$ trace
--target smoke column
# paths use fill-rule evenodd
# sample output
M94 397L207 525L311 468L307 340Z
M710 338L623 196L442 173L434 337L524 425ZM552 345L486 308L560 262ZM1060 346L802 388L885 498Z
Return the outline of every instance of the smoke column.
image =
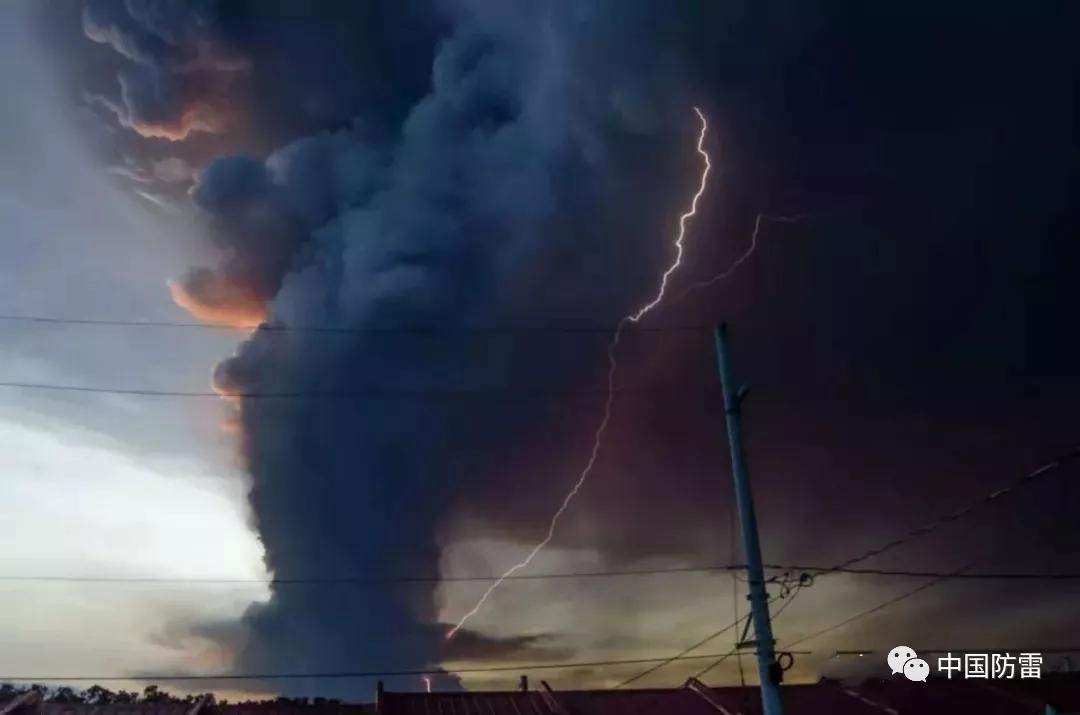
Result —
M164 0L130 4L85 0L83 13L65 18L82 37L87 66L104 51L115 57L85 89L108 126L119 125L110 147L140 181L136 185L191 207L200 243L199 260L170 283L174 301L201 321L231 325L263 323L213 370L214 387L224 392L369 393L392 383L417 396L235 401L236 446L251 481L248 498L268 570L283 581L296 574L435 573L459 511L480 517L519 508L493 497L506 474L500 449L510 440L529 442L531 426L565 408L550 401L446 399L446 390L503 395L536 384L564 384L607 348L610 388L631 326L674 295L687 229L707 177L674 230L700 172L685 161L696 138L704 160L705 116L686 112L701 93L693 49L670 41L683 27L709 25L687 15L605 0L587 7L465 1L320 4L303 23L273 3L199 3L186 13ZM333 671L343 666L425 668L462 659L491 660L527 651L537 659L553 657L534 637L506 638L468 631L445 639L458 614L441 625L434 586L296 589L273 584L269 601L252 603L241 618L196 623L191 632L228 651L238 672ZM472 327L534 321L555 316L601 316L611 328L597 345L477 338ZM579 435L596 446L554 493L539 468L522 475L522 486L561 499L542 550L597 462L614 406L609 399ZM265 687L353 698L366 692L364 683L297 680ZM154 164L167 158L193 169L182 183L154 177ZM191 106L224 120L212 126L183 125ZM275 330L279 326L347 326L335 334ZM166 145L146 132L188 126ZM402 687L422 689L422 681L410 676ZM485 519L485 529L501 532L506 526Z
M596 429L590 456L575 482L550 520L546 535L527 555L524 559L512 566L490 585L471 610L465 613L457 623L446 635L447 640L452 639L457 633L484 605L490 597L508 577L527 567L539 552L547 546L553 538L558 522L584 484L596 463L605 433L611 418L614 399L614 383L617 366L616 352L623 331L628 325L637 323L662 302L665 296L669 279L681 265L688 220L696 214L698 202L704 193L711 168L710 156L703 147L708 127L706 118L698 107L693 108L701 123L696 149L702 158L704 165L697 190L693 196L688 210L679 217L677 235L674 243L676 250L675 259L662 275L660 285L654 298L632 313L622 318L617 325L607 349L608 366L606 399L603 416Z
M719 288L786 217L759 216L721 274L671 249L672 229L698 171L686 124L694 96L724 96L727 124L756 127L732 173L744 189L734 204L761 205L771 194L850 204L861 220L832 226L827 241L784 248L775 268L798 274L739 315L764 330L756 370L785 376L782 415L762 432L782 436L807 408L839 439L885 430L908 449L879 455L883 464L906 464L913 443L924 448L912 474L936 474L939 443L923 441L927 403L952 417L942 425L982 436L1026 434L1027 449L1063 442L1077 350L1059 339L1075 290L1053 268L1071 264L1070 156L1076 133L1061 111L1073 44L1057 14L991 12L972 34L966 14L837 18L791 0L766 9L729 3L401 1L303 4L218 0L33 3L65 95L85 100L65 109L116 182L146 200L189 211L192 266L173 275L172 297L198 320L232 326L267 321L215 368L214 385L224 392L373 393L393 385L431 398L235 400L235 440L249 483L250 520L262 544L266 569L279 581L239 619L202 610L168 625L176 643L207 643L229 657L236 673L435 670L440 663L574 661L560 632L506 637L464 629L448 642L445 634L472 600L443 625L437 585L291 588L290 577L437 573L449 543L461 537L514 539L526 518L540 528L519 551L523 557L563 512L532 514L539 495L572 499L591 471L601 439L615 439L611 397L578 427L580 404L518 398L535 387L568 384L618 360L627 379L631 323L688 290ZM656 552L688 557L710 517L704 506L683 537L655 523L667 543L620 543L608 537L633 533L626 508L595 516L597 554L607 562ZM472 327L598 318L611 327L599 341L477 337ZM355 699L370 695L366 680L299 678L258 684L267 692ZM693 456L681 423L634 457ZM935 27L901 81L865 83L865 77L897 78L897 52L928 25ZM562 461L565 429L597 448L564 472L530 456ZM816 534L818 550L860 538L859 524ZM1020 452L974 457L963 475L1031 456ZM828 93L816 81L837 56L859 56L859 67L832 74ZM836 373L853 355L874 356L874 374ZM868 455L842 450L834 473L859 472ZM1002 390L1005 375L1048 381L1043 390ZM882 314L894 325L919 325L915 340L882 330ZM1003 60L999 48L1017 37L1040 39ZM277 330L276 326L342 326L340 334ZM850 378L856 403L835 400L837 380ZM1049 278L1035 287L1014 278L1017 266ZM1008 398L1007 410L980 409L989 394ZM414 674L389 681L404 689L424 689ZM884 399L898 406L878 423L871 418ZM896 515L919 513L917 500L896 503ZM1045 415L1037 431L1019 417L1033 410ZM813 337L784 329L814 319ZM629 483L620 503L648 497ZM955 187L974 190L973 201L954 202ZM396 327L433 328L429 335L396 334ZM787 369L791 350L804 350L795 373ZM664 467L642 462L644 480ZM973 250L988 260L967 271ZM458 399L458 389L488 395ZM819 52L824 30L832 51ZM459 685L446 673L439 688Z

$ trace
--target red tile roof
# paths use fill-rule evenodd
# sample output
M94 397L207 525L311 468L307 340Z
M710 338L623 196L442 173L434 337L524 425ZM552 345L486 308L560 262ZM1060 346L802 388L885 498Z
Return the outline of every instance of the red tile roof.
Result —
M1080 713L1080 672L1066 672L1062 673L1044 673L1040 679L1021 679L997 681L996 687L1015 694L1032 698L1052 706L1062 713Z
M982 715L1044 715L1045 705L1037 699L1007 693L980 681L957 679L932 678L924 683L911 682L901 678L888 679L872 679L853 689L867 698L897 710L902 715L955 715L959 713L978 713Z
M1040 680L1005 682L1001 685L958 679L934 679L922 684L899 679L873 679L853 688L827 679L813 685L785 685L781 690L785 715L955 715L959 713L978 713L982 715L1044 715L1046 703L1054 705L1063 713L1080 712L1080 674L1047 674ZM631 690L554 691L551 695L541 692L383 693L379 715L717 715L761 715L760 693L754 687L704 688L704 695L687 687L675 689Z
M543 692L382 693L379 715L716 715L756 715L761 711L760 696L756 688L705 688L705 695L686 687L675 689L556 691L549 696ZM787 715L886 715L889 710L832 682L782 687L782 697Z
M196 715L362 715L376 711L381 715L711 715L761 715L761 704L757 687L710 687L689 683L685 688L669 689L553 691L542 690L490 692L380 693L378 711L369 705L324 702L302 705L285 701L221 705L207 703ZM959 679L932 679L926 683L914 683L898 678L869 680L853 688L828 679L812 685L784 685L781 690L786 715L955 715L963 712L984 715L1044 715L1046 703L1065 713L1080 712L1080 673L1049 673L1037 680L984 682ZM193 715L192 704L140 702L102 706L36 702L0 701L0 712L9 711L6 715Z
M816 684L790 685L781 687L781 698L785 715L888 715L889 708L870 697L864 696L856 691L831 681L824 681ZM761 712L760 696L757 688L733 688L712 688L723 705L734 714L755 715Z
M162 702L119 703L103 705L93 705L81 703L38 702L12 708L8 715L192 715L193 704ZM369 715L374 712L373 706L362 704L328 703L302 705L289 703L269 702L222 704L207 705L197 710L195 715ZM0 702L0 714L14 702Z

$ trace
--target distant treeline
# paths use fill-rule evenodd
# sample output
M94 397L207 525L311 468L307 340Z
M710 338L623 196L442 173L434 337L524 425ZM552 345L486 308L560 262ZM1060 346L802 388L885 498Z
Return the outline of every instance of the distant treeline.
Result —
M98 705L136 704L140 703L161 704L193 705L203 697L209 696L216 705L230 705L228 700L213 700L212 694L190 694L182 697L176 696L153 685L146 686L142 692L121 690L116 691L97 685L85 689L77 690L67 686L51 687L39 684L19 687L4 682L0 687L0 704L31 691L36 691L42 693L42 701L52 703ZM318 697L312 698L298 698L276 697L259 700L247 700L234 703L240 705L288 705L303 706L312 705L319 706L340 704L341 700Z

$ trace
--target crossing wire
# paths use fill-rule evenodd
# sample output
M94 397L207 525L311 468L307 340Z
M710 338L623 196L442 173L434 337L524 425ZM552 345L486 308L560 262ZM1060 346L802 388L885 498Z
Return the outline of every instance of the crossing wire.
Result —
M269 680L315 678L350 678L437 675L445 673L446 669L418 669L394 671L346 671L334 673L288 673L195 675L93 676L0 676L0 681L34 682L123 681L148 681ZM688 653L750 618L748 614L698 642L672 657L572 662L456 669L451 672L461 674L552 669L561 669L641 664L661 664L620 683L617 687L622 687L672 662L686 660L716 659L714 663L700 673L706 673L737 651L733 649L727 653L692 656ZM844 627L856 621L883 610L950 579L959 578L967 570L966 566L956 571L939 575L930 581L837 623L797 639L786 645L788 649ZM1075 449L1029 473L1009 486L995 491L973 504L977 506L993 501L1025 484L1029 484L1080 456L1080 449ZM912 531L904 538L895 540L887 545L843 563L854 563L884 552L971 512L971 505L932 523L932 528L923 527ZM801 588L797 587L788 600L777 612L776 617L792 602ZM840 572L848 567L838 565L823 572Z
M506 335L535 333L562 334L585 334L610 335L614 330L612 326L589 325L555 325L551 324L494 326L318 326L265 323L257 326L241 327L194 322L149 320L86 319L24 314L0 314L0 322L51 325L185 329L200 329L238 333L256 330L261 333L386 334L417 335L455 335L459 334ZM644 333L706 333L712 326L698 325L647 326L633 325L625 327L623 332Z
M713 640L728 631L750 620L752 613L748 613L708 636L685 648L677 654L617 684L614 688L618 689L637 681L643 678L673 662L687 658L687 654ZM777 618L794 599L803 586L801 584L795 586L794 590L773 616ZM719 656L719 660L703 672L711 669L728 657L738 651L738 644L733 649ZM782 596L774 596L768 600L768 604L772 604Z
M990 503L1018 489L1050 474L1055 470L1080 457L1080 447L1070 451L1030 472L1010 485L994 491L974 502L886 544L831 567L793 564L766 564L765 569L804 572L817 575L840 573L894 577L929 578L944 580L1004 580L1057 581L1080 580L1080 572L949 572L897 569L855 568L854 564L898 547L941 526L955 521L971 512L977 507ZM302 584L375 584L397 583L488 582L495 580L497 576L433 576L339 577L252 579L143 577L0 575L0 582L161 583L192 584L268 584L279 585ZM513 575L512 580L536 580L623 577L669 574L737 571L745 569L745 564L721 564L723 565Z
M1075 448L1028 473L1008 486L999 489L947 515L909 532L904 536L827 569L818 570L815 575L844 572L854 564L898 547L916 538L927 534L945 524L953 522L972 512L976 508L996 500L1053 472L1064 465L1080 457L1080 448ZM953 572L936 575L931 582L921 585L915 589L823 630L789 644L793 646L810 639L842 627L852 622L888 607L944 581L961 577L968 567ZM680 655L687 653L719 636L739 624L739 620L720 629L683 651ZM620 683L617 688L635 681L667 664L663 663ZM736 652L736 648L721 656L718 661L700 673L706 673ZM788 605L800 589L796 589L790 600L777 613Z
M989 493L980 499L973 501L958 509L912 530L892 541L842 562L826 571L839 571L898 547L927 534L947 524L957 521L977 509L995 501L1023 487L1031 484L1051 474L1063 466L1080 458L1080 447L1075 447L1028 473L1012 483Z
M514 665L461 668L455 668L320 672L270 673L169 674L117 675L71 675L67 676L53 675L9 676L0 674L0 682L6 683L27 682L87 682L206 681L279 680L298 679L351 679L405 676L472 674L504 672L526 672L540 670L556 670L636 665L673 660L669 658L636 658L548 663L530 663ZM1080 653L1080 646L1067 647L1031 647L1030 651L1046 653ZM730 652L678 657L674 660L687 661L705 660L730 656ZM974 652L984 652L991 649L958 648L951 651L955 653ZM814 651L784 649L789 653L797 655L811 655ZM948 650L923 650L927 653L944 653ZM873 652L869 649L855 649L865 653Z
M0 381L0 388L17 389L36 391L87 393L131 396L234 399L361 399L384 400L473 399L514 400L522 398L574 397L578 396L591 398L608 394L607 388L593 387L534 389L509 387L497 388L426 389L408 390L370 389L356 390L301 391L235 392L167 390L71 385L10 381ZM688 383L676 386L628 387L614 388L613 393L623 395L646 395L671 394L700 396L713 386L704 383L700 384Z
M54 682L161 681L210 681L310 679L333 679L483 673L502 672L526 672L530 671L646 664L669 658L637 658L590 661L577 661L553 663L528 663L513 665L463 668L419 669L376 671L354 671L298 673L266 673L174 674L149 674L133 676L109 675L92 676L88 675L38 675L16 676L0 675L0 682ZM678 660L700 660L714 658L719 654L712 654L682 657Z
M851 565L871 558L931 532L942 526L956 521L980 507L993 502L1056 471L1063 466L1080 458L1080 448L1075 448L1033 470L1012 483L989 493L981 499L972 502L946 515L910 531L901 537L839 564L825 573L838 572ZM831 625L795 640L788 645L795 646L839 629L903 601L951 579L956 579L970 568L970 564L950 573L937 575L931 580L915 588Z
M877 605L858 613L839 622L792 641L788 646L795 646L839 629L873 614L881 611L931 588L947 580L948 576L936 578L898 596L893 597ZM968 567L964 566L958 572L962 571Z
M715 661L691 677L698 679L721 664L726 660L733 655L739 656L741 652L737 644L733 649L722 655ZM788 600L777 609L776 613L772 614L773 619L778 618L783 612L795 599L801 588L796 588ZM792 652L786 650L783 652ZM742 677L741 671L739 676Z
M361 585L455 583L482 583L494 581L499 577L492 575L462 576L404 576L261 578L168 577L136 576L0 575L0 582L85 583L124 584L229 585ZM844 573L854 575L913 578L937 578L963 580L1080 581L1080 572L967 572L961 573L915 570L824 567L820 566L767 564L765 569L814 573ZM722 565L620 570L552 572L531 574L517 574L507 580L531 581L536 580L612 578L625 578L643 576L737 572L746 569L745 564L722 564Z

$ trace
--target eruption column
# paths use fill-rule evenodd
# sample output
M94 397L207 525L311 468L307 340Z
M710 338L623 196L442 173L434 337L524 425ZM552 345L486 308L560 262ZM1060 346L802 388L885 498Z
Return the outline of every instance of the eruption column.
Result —
M706 118L699 108L693 107L694 111L701 123L696 149L704 164L698 188L691 201L689 209L679 217L677 236L674 242L676 253L674 260L662 275L659 287L654 298L620 320L616 326L607 349L608 364L606 401L602 418L596 429L589 458L577 479L550 520L546 536L519 562L508 569L490 585L471 610L464 614L458 622L446 635L447 640L452 639L457 633L482 607L499 586L509 577L528 566L535 556L549 544L553 537L558 522L584 484L597 461L603 438L611 418L614 399L614 383L617 366L616 351L623 331L628 325L637 323L664 300L670 278L681 265L688 220L696 214L698 203L704 193L711 168L710 156L703 148L708 127Z

